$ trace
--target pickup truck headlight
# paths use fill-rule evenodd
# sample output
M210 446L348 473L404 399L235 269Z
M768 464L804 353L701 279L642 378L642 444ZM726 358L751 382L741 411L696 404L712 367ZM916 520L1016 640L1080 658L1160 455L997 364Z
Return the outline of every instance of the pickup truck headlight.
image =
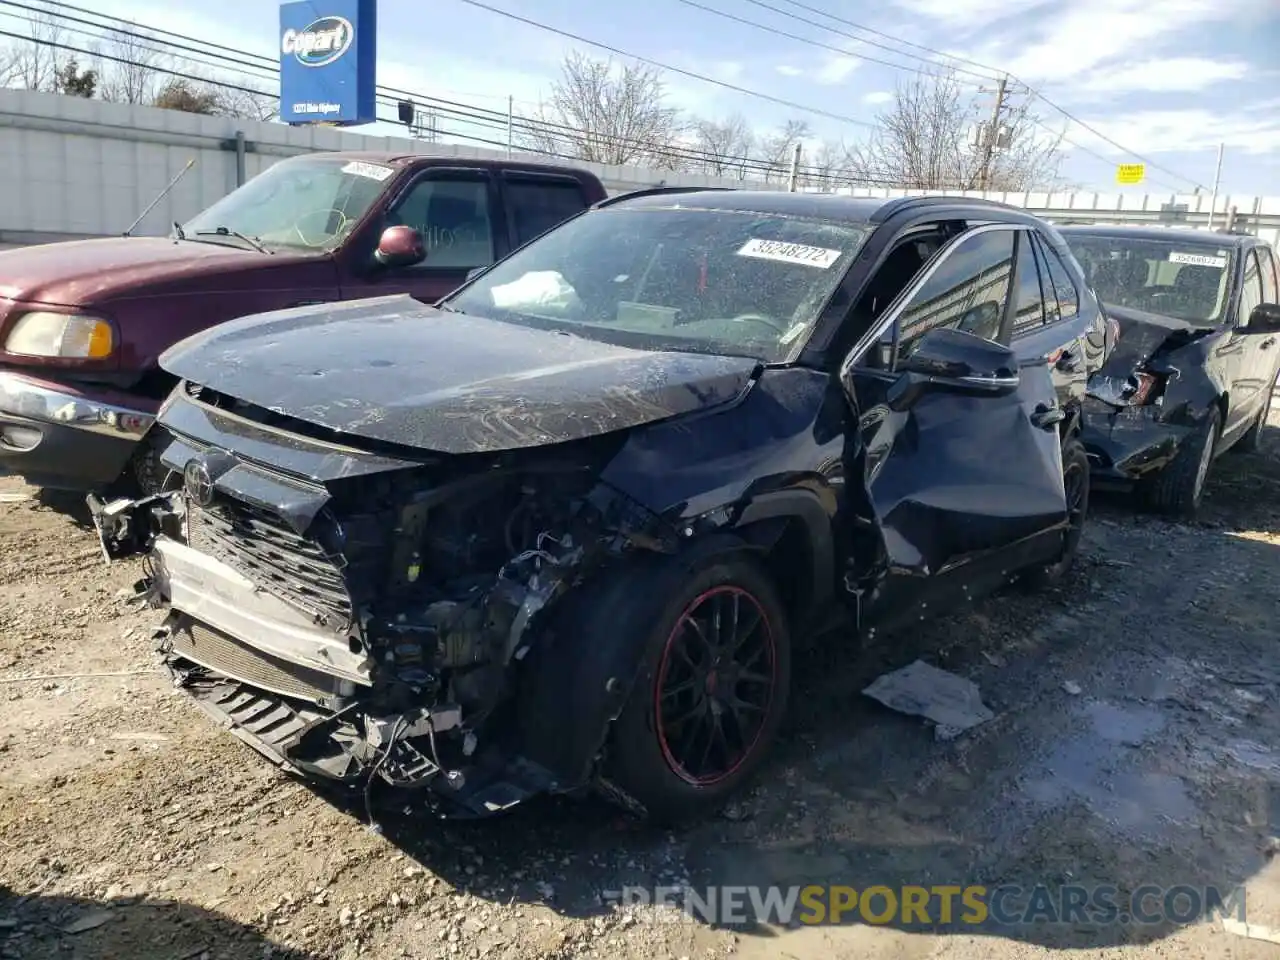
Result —
M75 359L102 359L111 355L115 347L113 329L107 321L90 315L33 311L22 315L13 326L5 342L4 348L8 353L29 356Z

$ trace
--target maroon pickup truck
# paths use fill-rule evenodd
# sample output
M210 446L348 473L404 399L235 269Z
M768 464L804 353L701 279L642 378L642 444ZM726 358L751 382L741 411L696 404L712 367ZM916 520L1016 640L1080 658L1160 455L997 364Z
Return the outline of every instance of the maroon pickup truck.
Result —
M158 481L158 462L146 435L174 381L156 364L161 352L188 335L236 317L321 302L406 293L430 304L461 284L469 274L607 196L601 181L585 171L537 164L368 153L311 154L278 162L164 238L124 237L41 245L0 253L0 468L38 485L84 491L125 485L146 490Z

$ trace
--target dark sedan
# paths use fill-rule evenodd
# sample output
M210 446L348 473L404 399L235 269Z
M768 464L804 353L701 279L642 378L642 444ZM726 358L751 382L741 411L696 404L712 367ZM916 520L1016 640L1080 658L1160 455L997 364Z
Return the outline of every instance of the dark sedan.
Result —
M1108 349L1100 308L1055 230L1021 210L964 199L861 200L779 193L656 190L606 201L523 247L432 308L398 297L296 309L239 320L183 341L161 360L180 383L160 414L172 491L144 500L92 504L107 555L151 554L150 599L167 608L162 654L182 687L236 733L292 772L349 783L425 787L445 812L486 815L540 792L597 788L632 810L669 820L719 802L760 764L787 707L792 640L840 622L852 657L857 633L914 623L1018 579L1035 586L1060 580L1073 560L1087 508L1090 473L1079 433L1084 386Z
M1090 383L1083 436L1097 481L1134 489L1148 505L1165 513L1189 517L1198 510L1213 458L1231 448L1256 451L1266 422L1280 362L1280 261L1267 243L1257 237L1186 229L1074 226L1061 231L1119 331L1117 349Z

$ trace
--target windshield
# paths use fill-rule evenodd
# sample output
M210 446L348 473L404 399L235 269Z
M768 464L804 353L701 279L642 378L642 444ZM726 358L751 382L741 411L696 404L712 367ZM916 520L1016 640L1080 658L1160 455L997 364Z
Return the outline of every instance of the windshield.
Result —
M640 209L620 207L589 212L560 226L493 267L485 275L446 301L446 307L523 325L539 327L638 348L750 356L766 362L782 362L804 342L824 306L870 232L868 227L738 211L683 209Z
M1191 322L1219 324L1226 312L1233 261L1231 251L1210 242L1206 243L1070 233L1065 236L1071 250L1083 268L1090 283L1103 303L1159 314Z
M328 250L338 245L368 210L395 171L392 167L358 161L307 158L278 162L181 226L187 238L238 244L236 233L255 240L268 248L289 248L307 250Z

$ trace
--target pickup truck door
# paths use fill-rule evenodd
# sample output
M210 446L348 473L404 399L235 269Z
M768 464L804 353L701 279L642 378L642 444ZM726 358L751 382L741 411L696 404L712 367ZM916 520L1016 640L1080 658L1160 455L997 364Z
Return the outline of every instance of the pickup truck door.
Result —
M1019 567L1053 560L1067 515L1058 427L1062 413L1046 358L1041 353L1016 361L1018 386L1002 395L967 396L946 392L928 392L906 410L892 410L887 402L899 366L925 333L938 328L960 330L1007 344L1013 321L1010 292L1018 229L1006 224L973 228L943 247L872 330L870 345L859 344L845 361L841 378L859 416L867 496L882 536L887 574L863 605L864 622L887 627L932 614L1001 585Z
M375 236L388 226L407 224L421 233L428 256L420 263L413 266L381 269L369 265L344 281L344 300L404 293L431 305L463 283L470 270L491 264L509 251L508 228L495 179L488 169L464 167L430 167L401 187L390 203Z

